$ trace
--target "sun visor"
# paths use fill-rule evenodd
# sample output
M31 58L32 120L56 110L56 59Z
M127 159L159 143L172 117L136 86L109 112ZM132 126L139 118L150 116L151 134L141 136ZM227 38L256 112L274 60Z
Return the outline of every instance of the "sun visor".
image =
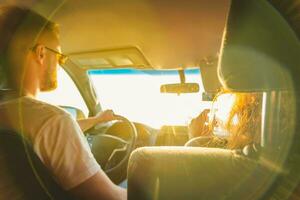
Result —
M300 66L300 55L299 57L300 48L299 41L292 29L281 15L268 1L246 0L232 0L225 33L222 46L221 55L218 66L218 75L221 82L224 87L229 90L242 92L253 91L251 92L260 91L292 89L292 76L289 71Z

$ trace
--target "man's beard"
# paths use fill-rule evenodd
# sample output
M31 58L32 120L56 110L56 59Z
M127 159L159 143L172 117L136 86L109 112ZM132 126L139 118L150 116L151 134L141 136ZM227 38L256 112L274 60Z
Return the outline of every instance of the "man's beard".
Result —
M44 80L43 81L40 87L40 90L44 92L47 91L51 91L57 88L57 70L54 70L48 69L45 74Z

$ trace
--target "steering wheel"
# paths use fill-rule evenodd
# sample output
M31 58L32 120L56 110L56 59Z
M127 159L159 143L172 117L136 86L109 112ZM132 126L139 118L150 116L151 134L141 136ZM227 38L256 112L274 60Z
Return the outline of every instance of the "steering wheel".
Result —
M127 164L129 157L131 153L135 148L137 139L137 131L135 125L131 121L126 118L122 116L117 116L119 120L126 123L129 128L130 139L125 141L121 138L112 135L104 134L98 135L94 137L92 145L92 151L96 159L110 179L115 183L119 183L125 179L127 170Z

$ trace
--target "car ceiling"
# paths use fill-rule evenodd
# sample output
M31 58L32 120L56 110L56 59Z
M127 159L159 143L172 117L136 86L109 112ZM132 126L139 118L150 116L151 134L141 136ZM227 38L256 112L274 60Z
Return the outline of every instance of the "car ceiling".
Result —
M67 54L72 53L85 52L100 49L111 48L120 48L126 46L133 46L138 47L154 68L161 69L188 67L198 66L202 59L209 56L215 56L219 52L220 48L230 2L229 0L190 0L186 1L180 0L78 0L27 1L21 0L19 2L15 0L13 3L17 3L32 7L38 12L50 18L61 25L61 43L63 52Z

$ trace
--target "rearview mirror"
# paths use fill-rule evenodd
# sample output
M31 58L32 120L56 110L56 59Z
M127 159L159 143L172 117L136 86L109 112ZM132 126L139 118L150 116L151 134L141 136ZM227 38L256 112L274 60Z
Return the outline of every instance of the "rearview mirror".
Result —
M179 94L184 93L195 93L199 92L199 84L197 83L177 83L173 84L167 84L161 85L160 90L161 93L175 93Z

